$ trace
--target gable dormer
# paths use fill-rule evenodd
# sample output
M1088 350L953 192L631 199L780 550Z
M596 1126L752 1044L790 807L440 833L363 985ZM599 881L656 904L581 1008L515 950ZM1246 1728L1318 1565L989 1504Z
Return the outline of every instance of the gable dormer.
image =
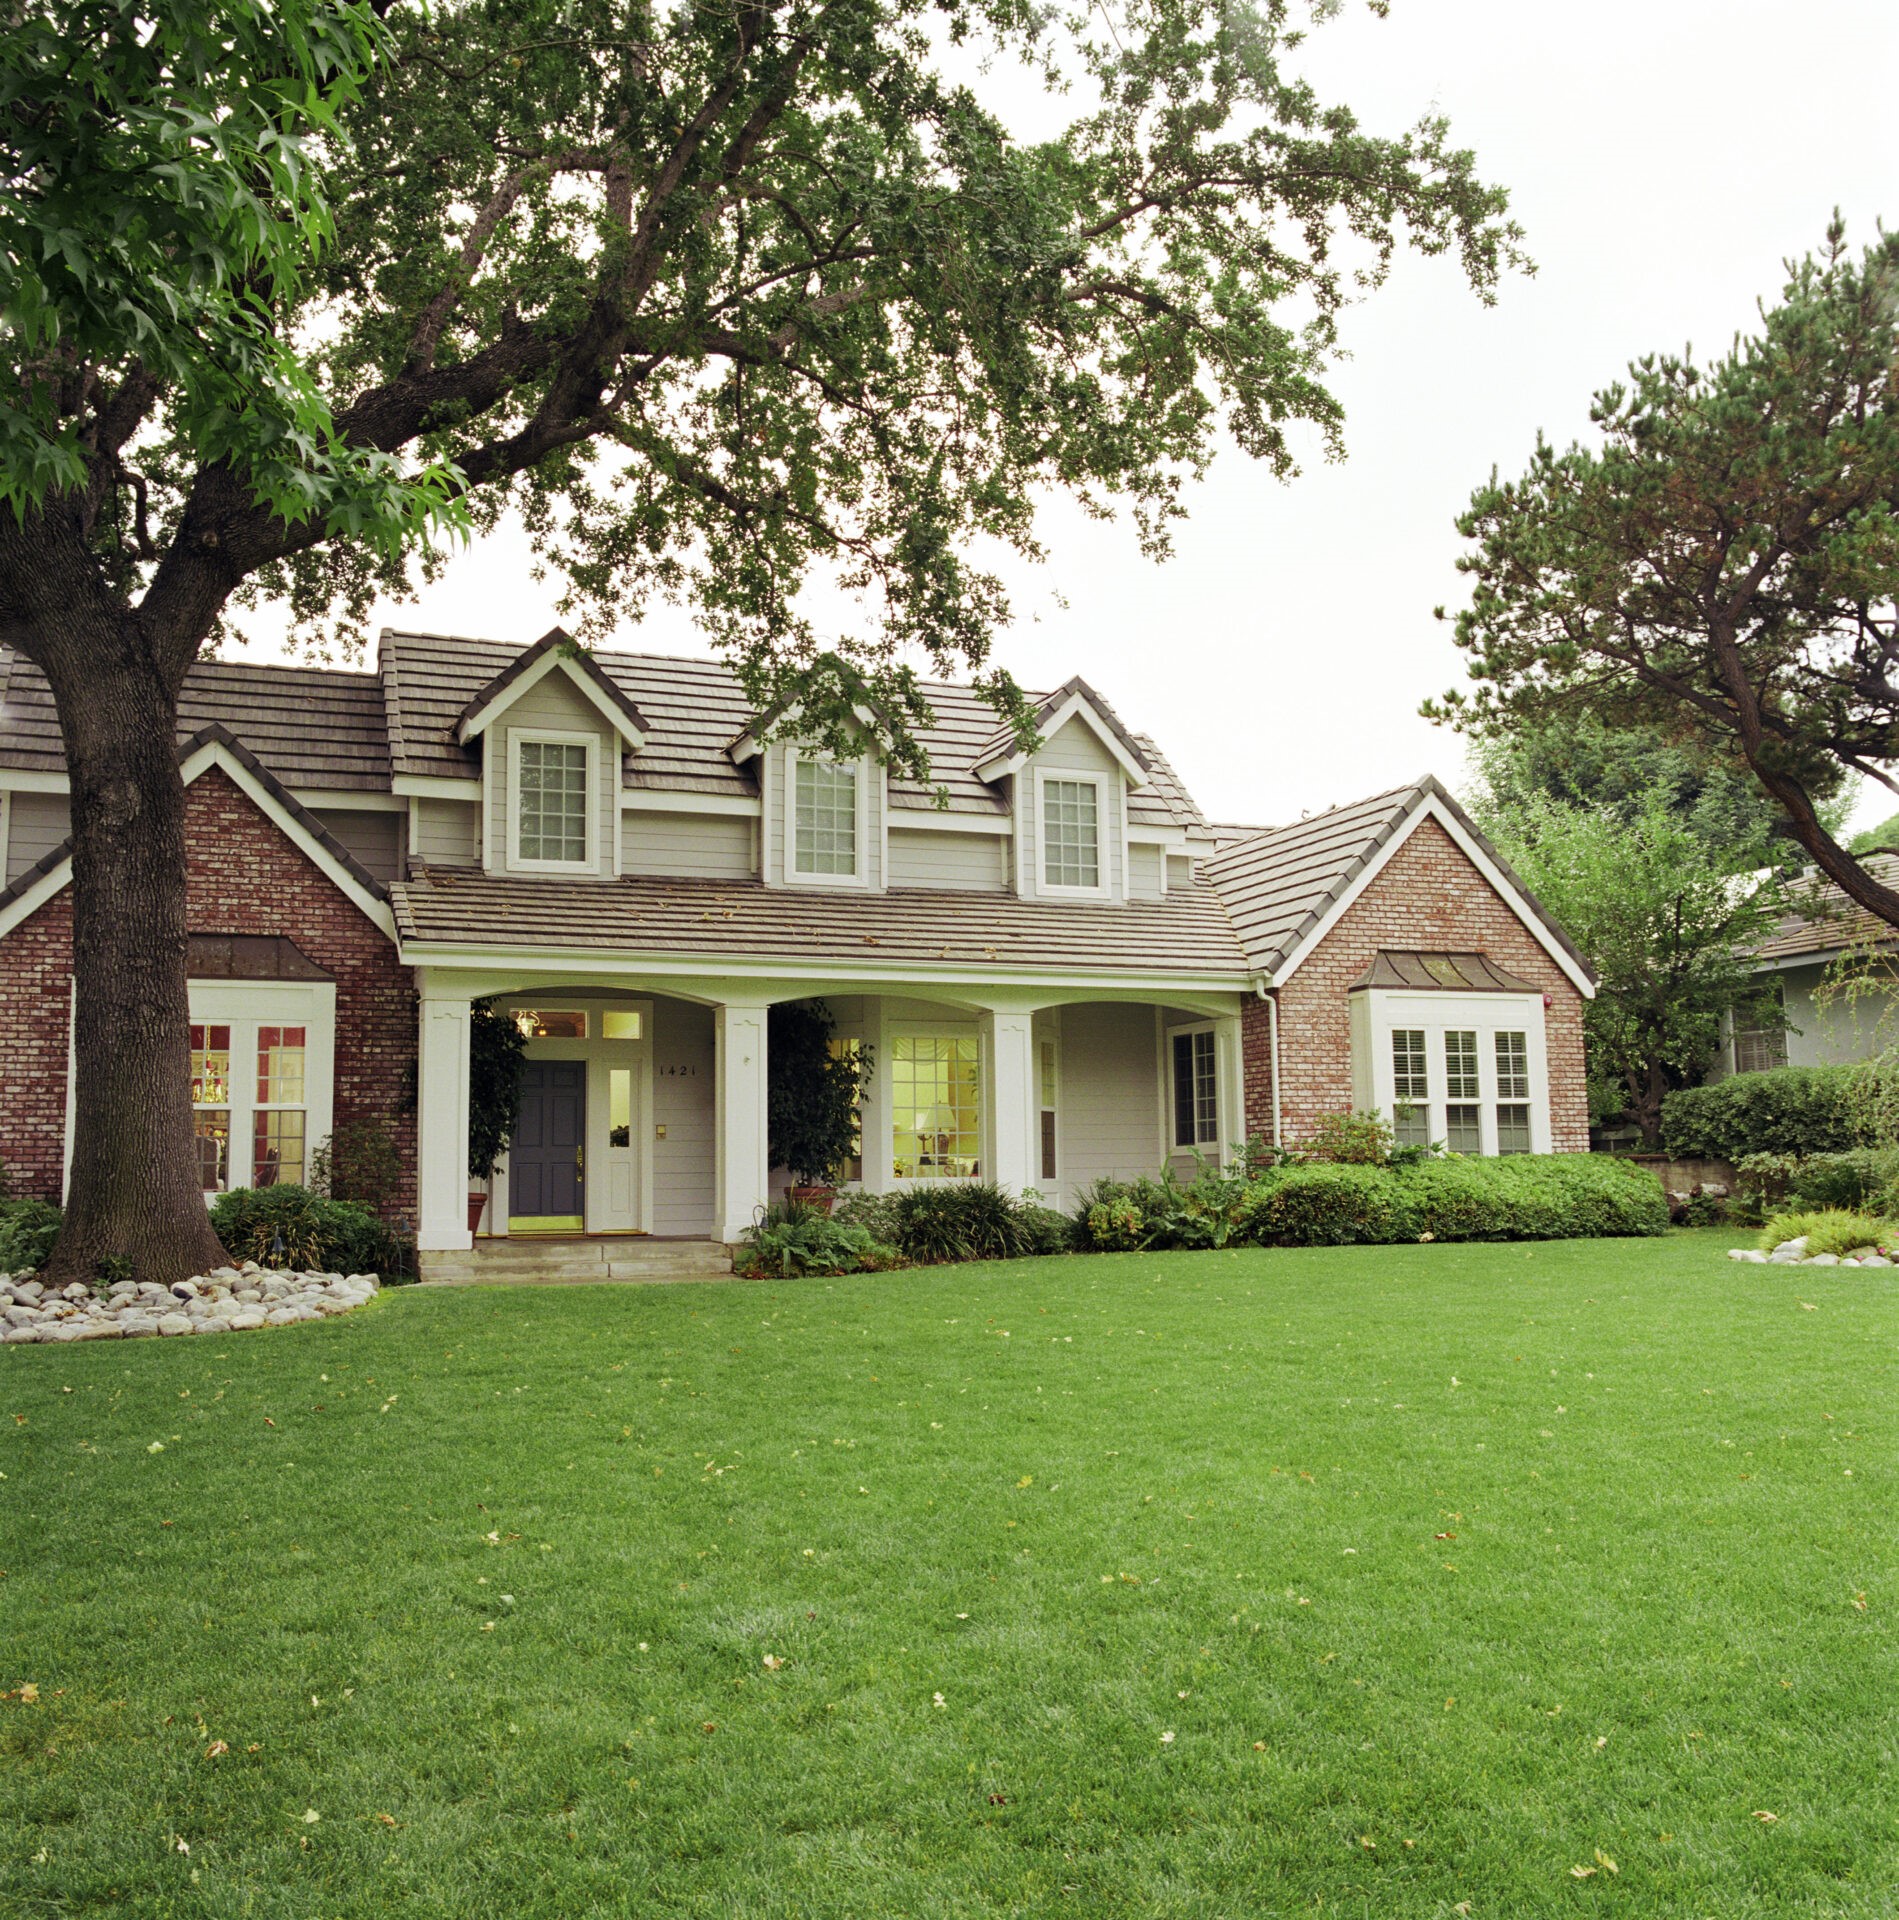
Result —
M881 717L866 704L854 708L859 752L844 757L796 733L796 709L777 709L760 716L727 745L727 754L737 765L755 767L761 802L761 876L768 886L881 891L887 886L887 784L885 760L877 745Z
M613 878L619 871L623 753L640 751L649 728L635 704L563 630L556 628L526 650L472 698L457 722L454 736L463 746L479 742L482 756L482 864L490 873L573 878Z
M1033 716L1040 744L1031 755L1006 731L993 738L975 764L976 776L992 784L1008 783L1012 809L1016 889L1024 898L1122 903L1130 894L1127 795L1151 782L1151 769L1146 756L1108 704L1078 677L1047 698Z

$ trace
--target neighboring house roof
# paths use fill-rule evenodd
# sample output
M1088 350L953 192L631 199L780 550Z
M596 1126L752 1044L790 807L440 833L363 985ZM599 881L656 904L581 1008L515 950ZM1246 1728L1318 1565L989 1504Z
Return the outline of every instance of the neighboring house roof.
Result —
M1540 989L1493 962L1485 954L1407 950L1381 950L1349 990L1382 989L1429 991L1523 993L1536 992Z
M1440 782L1428 774L1416 782L1281 827L1252 829L1224 825L1214 829L1217 847L1207 870L1255 967L1275 979L1292 969L1304 947L1368 869L1427 812L1436 812L1492 870L1525 921L1587 992L1595 977L1579 950L1524 886Z
M925 889L843 895L802 888L769 888L759 882L624 877L612 883L506 879L467 870L434 869L391 888L403 945L580 949L654 956L830 963L960 965L980 974L1012 969L1144 975L1172 972L1246 977L1249 964L1216 894L1201 884L1114 908Z
M1801 911L1784 919L1773 933L1755 950L1760 961L1777 964L1851 949L1892 946L1899 937L1893 928L1852 901L1838 886L1814 874ZM1899 888L1899 854L1884 852L1861 857L1861 863L1870 875L1885 886Z

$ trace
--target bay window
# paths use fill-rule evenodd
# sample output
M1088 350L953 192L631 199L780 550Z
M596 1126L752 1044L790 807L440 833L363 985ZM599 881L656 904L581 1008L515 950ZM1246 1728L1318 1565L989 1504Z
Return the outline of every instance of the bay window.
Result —
M311 1153L331 1133L335 986L329 981L194 978L189 982L191 1099L201 1187L207 1197L236 1188L308 1183Z

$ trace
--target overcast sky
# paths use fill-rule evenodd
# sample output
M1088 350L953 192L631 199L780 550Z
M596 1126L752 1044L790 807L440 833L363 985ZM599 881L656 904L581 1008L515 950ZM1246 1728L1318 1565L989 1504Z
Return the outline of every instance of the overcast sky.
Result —
M1079 671L1165 748L1211 818L1278 823L1431 772L1464 783L1462 742L1416 717L1419 700L1462 678L1461 660L1431 610L1458 597L1456 513L1494 465L1520 470L1539 431L1563 443L1585 430L1589 395L1647 350L1720 350L1781 282L1781 261L1817 246L1835 204L1863 244L1881 216L1899 220L1887 90L1899 66L1899 5L1883 0L1596 0L1589 6L1505 0L1397 0L1383 22L1356 4L1314 34L1299 58L1325 97L1345 99L1375 131L1396 132L1435 110L1510 194L1539 273L1507 281L1494 308L1481 307L1449 260L1402 259L1385 288L1345 318L1346 360L1332 382L1346 407L1348 458L1279 484L1235 451L1224 454L1194 498L1172 562L1148 564L1127 529L1097 525L1055 504L1042 521L1049 565L1011 573L1018 619L998 653L1025 686L1050 686ZM433 630L530 641L553 623L557 584L532 580L524 542L497 536L455 560L442 581L380 618ZM684 613L659 607L623 643L645 651L705 652ZM251 618L255 657L275 654L269 620ZM1861 822L1893 810L1877 792L1862 804Z

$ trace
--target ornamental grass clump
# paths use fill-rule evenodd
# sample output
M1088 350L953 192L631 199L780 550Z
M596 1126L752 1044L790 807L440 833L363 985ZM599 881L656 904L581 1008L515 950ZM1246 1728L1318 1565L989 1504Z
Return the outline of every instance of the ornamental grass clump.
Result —
M1890 1257L1899 1240L1899 1230L1893 1221L1852 1209L1832 1208L1814 1211L1779 1213L1769 1220L1760 1235L1759 1246L1768 1253L1791 1240L1804 1239L1807 1257L1822 1254L1841 1256L1873 1248Z

